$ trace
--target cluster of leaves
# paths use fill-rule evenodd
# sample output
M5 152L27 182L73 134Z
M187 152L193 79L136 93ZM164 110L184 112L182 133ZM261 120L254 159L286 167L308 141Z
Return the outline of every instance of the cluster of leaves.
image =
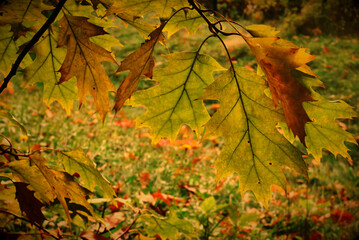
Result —
M44 102L49 105L57 100L70 115L75 98L79 100L81 106L90 94L93 98L96 109L103 121L110 108L109 92L116 90L102 66L102 62L109 62L118 66L117 72L130 71L118 89L113 109L118 112L125 103L135 106L146 106L146 112L136 120L138 127L150 127L153 144L164 138L175 140L182 126L186 125L195 131L198 137L208 138L215 136L224 136L225 143L215 164L218 180L236 172L239 177L239 188L242 195L250 189L265 207L271 197L271 187L274 183L286 190L287 183L281 167L288 166L307 178L307 168L300 151L296 146L300 145L304 154L312 154L319 162L324 147L336 155L340 154L351 161L344 142L355 143L355 139L337 125L336 118L350 118L356 115L350 106L342 101L330 102L317 93L313 88L322 87L322 83L306 64L314 58L303 49L289 42L276 37L277 31L270 27L259 25L245 27L226 19L218 13L204 9L197 2L180 0L167 1L165 5L159 0L145 1L141 0L131 1L94 0L90 2L62 1L45 4L40 0L6 1L1 7L0 25L2 29L0 71L6 76L0 90L5 88L20 65L25 86L40 82L44 85ZM30 222L40 225L44 219L41 213L42 204L51 202L56 198L63 206L69 222L71 218L69 203L81 205L86 209L76 213L88 217L94 215L86 198L96 186L102 189L105 198L114 198L112 190L93 165L80 151L66 152L55 150L62 168L57 167L37 153L18 154L9 142L2 146L1 153L5 156L4 165L13 173L3 175L14 183L11 190L18 197L21 211L36 217ZM170 53L164 57L169 63L164 67L156 67L152 54L157 43L165 44L175 32L184 27L194 34L201 23L207 24L209 32L195 52ZM118 19L136 28L146 39L139 49L130 54L118 64L110 52L112 46L121 45L116 39L106 33L105 29L116 28ZM243 39L250 48L258 63L257 73L233 64L231 56L222 38L230 34ZM223 45L229 61L229 69L223 68L214 58L200 53L208 38L217 38ZM138 218L147 223L147 232L153 236L158 224L162 226L179 225L176 215L170 214L167 220L145 214ZM148 90L135 92L140 80L147 77L159 83ZM218 110L212 117L207 111L203 100L217 100L221 103ZM37 190L35 183L30 182L29 177L40 179L48 184ZM28 196L37 207L31 210L20 199ZM145 14L152 14L154 24L141 20ZM178 233L176 229L172 231L161 237L173 238ZM219 71L223 72L214 80L213 73ZM14 122L13 118L4 112L3 116ZM190 235L190 228L185 227L182 231ZM78 175L81 179L80 184L73 179ZM245 31L239 31L236 26Z

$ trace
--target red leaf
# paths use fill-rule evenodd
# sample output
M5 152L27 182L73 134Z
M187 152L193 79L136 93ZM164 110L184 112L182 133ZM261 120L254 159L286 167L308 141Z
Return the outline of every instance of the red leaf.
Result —
M116 200L117 204L117 207L115 204L111 204L110 203L109 208L112 212L119 211L121 209L124 204L124 203L117 201Z
M323 46L323 51L326 53L330 53L331 52L330 49L325 46Z
M339 223L339 225L344 226L342 225L348 224L354 221L354 217L351 213L346 211L346 210L341 211L340 209L336 209L336 211L331 213L331 218L335 223Z

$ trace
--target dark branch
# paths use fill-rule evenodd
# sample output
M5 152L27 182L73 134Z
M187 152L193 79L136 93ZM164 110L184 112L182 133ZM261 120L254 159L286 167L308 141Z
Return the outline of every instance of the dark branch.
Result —
M44 33L50 26L54 21L55 20L66 1L67 0L60 0L56 7L50 16L41 28L25 46L17 58L11 69L9 73L4 80L0 88L0 94L2 93L5 88L6 88L12 77L16 75L17 70L20 65L20 64L26 55L30 50L38 41L40 38Z
M216 27L216 26L218 23L219 22L213 23L204 15L204 12L214 12L211 10L204 10L200 9L194 1L195 0L188 0L189 4L193 7L193 9L197 11L200 15L206 22L208 26L210 32L214 34L216 34L221 33L221 34L226 36L235 35L240 35L237 33L228 33L221 30ZM228 22L227 20L226 22Z

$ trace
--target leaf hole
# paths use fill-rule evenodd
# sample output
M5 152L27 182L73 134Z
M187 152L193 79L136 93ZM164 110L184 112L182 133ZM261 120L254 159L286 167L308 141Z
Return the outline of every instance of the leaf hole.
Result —
M272 164L272 162L267 163L271 166Z
M260 179L257 183L257 184L261 184L261 183Z
M94 88L93 86L93 90L96 90L95 86Z

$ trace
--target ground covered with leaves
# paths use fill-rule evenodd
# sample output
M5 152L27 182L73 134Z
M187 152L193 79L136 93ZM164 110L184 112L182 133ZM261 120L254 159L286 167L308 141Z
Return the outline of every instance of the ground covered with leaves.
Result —
M241 196L238 190L238 177L233 175L216 183L216 172L213 165L223 146L223 139L216 137L201 141L188 127L182 127L179 136L175 141L161 140L156 145L152 144L147 128L135 129L135 118L144 112L143 108L125 107L115 115L110 113L103 124L95 112L92 99L87 99L87 104L70 116L55 102L50 109L42 102L42 87L40 83L20 91L20 81L15 79L1 96L0 108L10 111L26 128L29 133L28 140L19 129L8 125L6 121L0 121L0 133L13 139L19 149L27 149L27 141L33 151L46 148L72 151L81 148L87 157L95 162L97 167L110 182L118 197L117 204L108 202L101 198L101 191L97 189L98 198L92 202L95 212L104 219L98 223L74 217L71 231L66 223L66 215L58 202L43 210L45 218L44 227L55 235L76 239L81 232L84 239L98 239L90 234L100 234L111 239L167 239L275 239L355 239L359 234L359 185L358 148L353 144L348 144L353 162L349 162L341 156L336 157L326 151L320 164L310 156L304 156L309 168L309 181L288 168L283 170L289 182L287 194L281 188L272 187L274 196L267 209L257 202L253 195L249 192ZM311 36L292 36L291 40L299 46L306 46L317 59L310 65L326 86L325 96L330 99L345 99L359 112L359 46L357 38L325 36L319 34ZM156 47L155 58L161 65L162 53L198 49L197 35L187 39L185 31L179 31L167 46ZM30 239L41 239L36 227L17 217L0 213L2 232L23 232ZM256 62L250 53L250 49L237 40L230 37L225 40L236 64L252 71L256 71ZM126 47L112 49L120 61L139 46L143 39L129 27L127 30L113 33ZM215 41L208 41L203 48L203 53L210 52L224 66L229 67L224 52ZM339 122L340 126L352 133L358 142L359 132L358 119ZM207 109L212 115L219 107L217 102L207 101ZM116 86L125 78L121 73L111 79ZM57 163L54 154L44 150L41 154ZM138 87L145 89L154 84L150 81L142 81ZM108 64L106 69L111 72L112 65ZM0 196L0 200L9 200L4 196ZM156 226L165 227L160 230ZM154 219L151 214L159 217ZM116 96L111 96L112 102Z

